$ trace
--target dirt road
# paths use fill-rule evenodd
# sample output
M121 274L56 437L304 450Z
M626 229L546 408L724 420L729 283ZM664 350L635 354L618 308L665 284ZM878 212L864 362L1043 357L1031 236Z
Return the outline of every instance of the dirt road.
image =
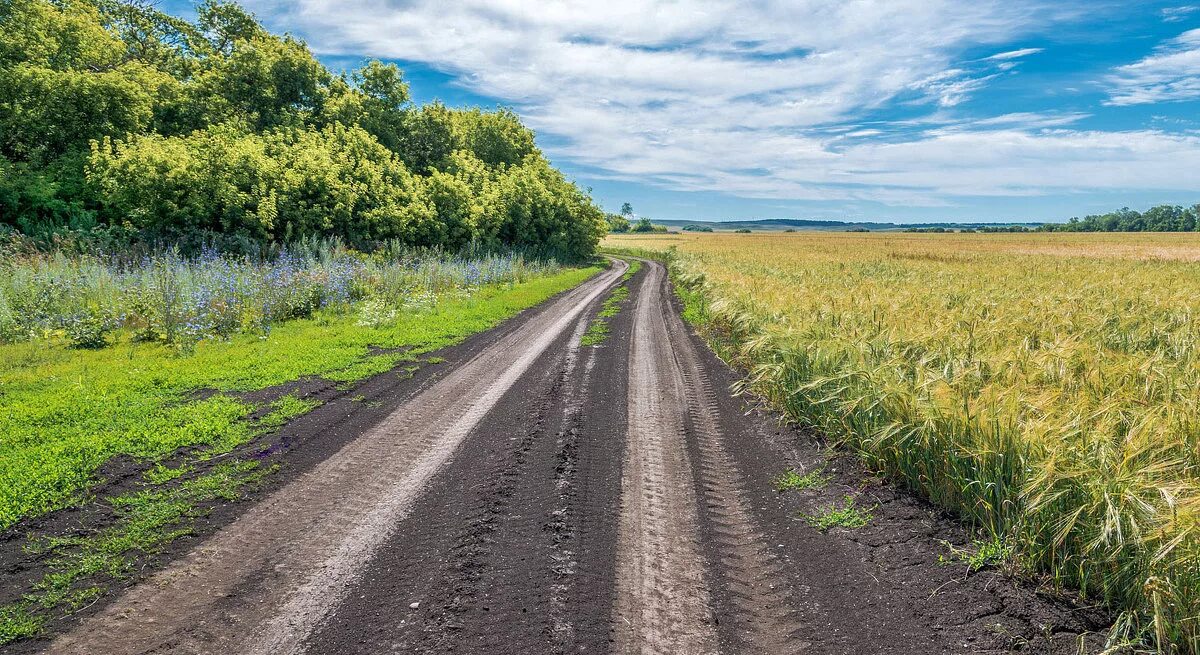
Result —
M621 261L613 269L447 354L438 372L400 383L392 377L366 386L385 410L333 402L283 430L294 441L295 463L271 492L244 506L193 548L63 630L52 642L25 643L53 653L487 653L794 653L1079 652L1080 635L1103 626L1068 606L989 570L969 574L964 564L938 562L950 553L944 541L963 544L963 531L922 503L860 473L849 459L831 456L810 436L787 427L726 391L734 377L681 322L662 266L649 262L628 282ZM802 519L850 495L872 515L866 527L819 532ZM610 290L623 283L632 291L601 344L581 346L579 341ZM784 470L812 471L822 466L831 478L824 489L779 493L771 481ZM1085 651L1098 643L1085 636Z

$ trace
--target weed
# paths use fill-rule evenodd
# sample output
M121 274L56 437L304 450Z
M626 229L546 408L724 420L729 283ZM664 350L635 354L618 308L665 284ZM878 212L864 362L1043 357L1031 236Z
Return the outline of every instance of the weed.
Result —
M220 464L204 476L185 481L171 488L145 490L107 499L119 517L115 524L94 534L62 537L43 537L29 545L29 549L50 558L51 572L38 582L20 601L0 608L0 644L36 634L49 616L58 613L75 611L103 592L102 583L126 579L135 574L142 558L159 552L174 539L191 533L194 520L206 511L206 504L219 500L237 500L244 489L257 483L276 468L262 468L257 461L234 461Z
M642 262L637 259L627 259L628 267L622 278L623 282L630 280L642 268Z
M620 312L622 303L629 297L629 289L623 285L613 290L606 299L597 315L581 338L580 345L585 347L598 345L607 339L610 331L608 321Z
M30 603L22 602L0 607L0 645L14 641L34 636L39 633L46 620L45 616L30 612Z
M292 419L307 413L321 404L317 399L301 399L291 394L287 394L270 403L272 410L257 422L256 427L262 430L276 428L285 424Z
M829 477L823 474L823 469L817 469L802 475L793 469L789 469L775 478L772 484L778 492L793 491L798 491L823 488L829 482Z
M806 522L812 527L822 532L834 527L840 527L848 529L854 529L866 526L872 518L872 509L864 509L857 506L854 497L846 495L841 506L834 504L818 513L805 516Z
M144 474L144 478L149 484L158 485L165 483L178 478L190 472L191 468L188 464L174 468L164 466L162 463L157 463Z
M609 330L608 323L602 319L595 319L589 326L580 341L580 345L585 347L597 345L605 341L609 334Z
M939 563L946 564L957 562L966 563L969 572L974 572L992 566L998 566L1007 560L1012 554L1012 549L996 536L986 540L973 540L970 546L966 548L957 548L947 541L943 541L944 546L949 550L949 555L939 555Z
M128 256L69 256L62 254L9 256L0 261L0 343L66 335L77 348L100 349L113 342L108 335L123 326L140 341L162 341L189 355L202 340L226 339L237 333L268 334L279 322L316 317L318 313L350 314L357 305L360 326L381 329L393 323L402 311L433 308L445 297L462 297L488 286L505 286L560 272L556 262L527 260L519 254L483 254L468 258L435 251L409 249L392 245L369 257L349 250L334 240L303 243L261 261L207 251L191 259L169 250L139 259Z

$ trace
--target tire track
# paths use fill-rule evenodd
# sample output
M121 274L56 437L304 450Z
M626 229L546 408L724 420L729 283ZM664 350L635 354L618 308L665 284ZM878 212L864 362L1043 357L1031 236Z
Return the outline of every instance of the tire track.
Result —
M553 640L556 646L556 652L564 652L574 640L575 629L568 607L571 582L578 573L579 566L575 550L579 527L579 517L575 515L573 502L579 469L579 446L580 424L584 401L590 390L591 377L596 363L597 348L589 347L584 355L583 369L577 385L572 387L565 406L559 431L556 437L556 461L554 485L558 492L557 501L550 513L545 528L551 534L553 571L558 580L553 584L549 610ZM572 336L563 377L565 383L571 380L580 355L580 342L588 323L585 316Z
M612 268L539 309L530 320L400 407L371 430L261 502L178 561L126 592L122 597L50 644L49 652L97 655L105 653L292 653L338 602L363 566L408 511L428 480L452 457L459 444L533 362L625 271L619 262Z
M543 361L548 386L540 388L523 385L519 393L528 394L535 388L536 403L523 417L524 429L509 458L497 459L490 478L497 480L479 504L487 509L487 523L469 527L459 536L462 542L470 545L470 565L455 596L462 624L451 630L439 630L448 637L437 652L485 653L504 652L562 652L556 620L566 618L554 612L556 590L565 581L556 564L562 556L554 542L555 529L568 534L571 528L560 515L557 524L553 508L561 500L562 480L558 475L560 450L566 424L571 420L570 409L580 404L577 372L581 338L590 317L585 312L557 352L548 353L549 362ZM394 648L392 652L408 652L401 648Z
M622 655L666 653L685 655L717 653L718 641L709 600L709 589L697 537L696 498L685 440L684 383L674 359L659 294L663 279L662 267L648 263L649 270L638 292L630 351L628 405L628 428L617 551L617 599L614 614L616 651Z
M629 311L613 319L617 334L602 347L579 347L580 337L600 303L597 298L572 329L565 331L522 377L471 435L457 457L433 478L419 501L368 565L344 601L305 645L305 654L428 653L474 655L501 653L603 653L609 651L613 581L612 566L625 417L626 354ZM618 392L623 402L612 402Z
M796 610L789 602L793 592L789 573L773 553L765 536L755 527L742 477L722 441L717 396L681 320L674 312L669 312L668 325L683 380L691 393L686 397L692 437L699 455L699 474L707 519L711 522L714 537L712 545L719 554L718 574L736 610L733 615L738 652L752 652L785 655L803 652L808 645L798 634L804 629ZM807 611L821 611L811 605Z
M661 264L646 262L650 270L638 294L630 363L629 429L618 557L617 645L619 653L715 653L719 652L788 654L802 652L807 644L796 635L802 628L791 602L790 574L771 551L763 534L756 528L740 474L723 441L717 396L682 322L669 303L666 278ZM717 626L717 607L727 610L731 618ZM701 525L709 526L708 539L702 544ZM701 553L706 549L717 554L709 560Z

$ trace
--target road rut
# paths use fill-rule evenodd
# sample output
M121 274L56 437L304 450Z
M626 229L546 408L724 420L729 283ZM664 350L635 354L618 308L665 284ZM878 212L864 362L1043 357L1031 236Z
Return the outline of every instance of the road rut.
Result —
M365 561L371 558L396 521L404 516L428 479L452 456L470 430L487 414L510 387L564 330L625 271L621 263L542 309L536 317L397 410L370 431L257 506L181 560L128 592L123 599L51 644L51 652L87 655L151 652L195 653L228 652L292 654L340 599Z
M970 537L951 517L861 471L850 457L829 452L816 437L783 424L770 412L727 391L739 375L722 364L682 320L664 267L648 260L630 280L624 263L473 342L442 378L431 378L372 419L365 407L319 408L294 429L316 431L296 444L316 444L330 424L358 426L344 441L176 559L43 645L49 653L439 653L579 653L720 655L817 653L1096 652L1104 618L993 571L968 572L963 564L942 564L947 542L964 546ZM802 518L852 494L874 514L864 529L817 532ZM580 345L607 292L621 284L630 290L600 344ZM802 493L778 493L771 483L783 470L825 470L829 485Z

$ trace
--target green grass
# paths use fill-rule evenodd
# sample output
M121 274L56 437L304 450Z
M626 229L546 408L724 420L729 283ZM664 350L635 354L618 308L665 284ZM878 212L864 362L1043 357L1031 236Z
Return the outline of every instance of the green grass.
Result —
M189 356L162 344L133 342L129 335L119 335L116 345L100 350L70 349L66 343L23 343L0 346L0 529L84 499L100 465L120 454L153 461L189 445L217 455L251 439L254 426L242 419L257 408L238 396L312 375L348 384L391 369L400 362L455 343L596 274L598 267L569 270L513 286L484 288L471 296L447 298L430 309L401 313L392 324L380 328L361 326L354 315L325 315L287 322L274 327L267 338L241 334L225 342L201 342ZM281 421L304 408L293 398L276 410ZM188 395L205 388L217 392L206 399L192 401ZM402 353L370 354L372 346L382 349L408 348Z
M829 477L824 474L822 469L813 470L803 475L794 470L790 469L775 478L772 484L778 492L797 491L822 488L829 482Z
M630 265L622 277L623 282L631 279L642 267L642 261L635 259L626 259L625 261Z
M872 510L858 507L854 497L847 495L840 506L835 503L819 512L805 516L806 522L812 527L822 532L834 527L840 527L848 529L856 529L866 526L872 518Z
M621 304L629 297L629 289L625 286L619 286L609 294L597 316L590 324L586 332L581 338L580 345L585 347L598 345L607 339L609 332L609 320L620 312Z
M966 564L969 572L974 572L988 567L1001 565L1013 555L1013 549L996 536L985 540L973 540L970 546L965 548L958 548L947 542L942 542L949 551L949 555L939 555L939 562L945 564L960 562Z
M629 296L629 290L627 284L623 284L612 291L606 299L597 315L581 338L580 345L585 347L598 345L606 340L609 334L609 320L620 312L622 304ZM629 260L629 267L622 277L622 283L627 282L641 268L641 262L636 260Z
M0 608L0 644L35 635L52 616L74 613L104 592L107 582L128 578L151 556L179 537L193 533L195 521L217 500L235 500L276 468L236 459L214 465L212 459L315 408L319 402L286 394L260 408L238 396L309 376L319 376L348 385L463 339L579 283L601 270L592 267L565 271L517 285L484 288L472 296L446 299L432 308L398 315L394 323L383 327L362 326L354 315L325 315L278 325L266 339L244 336L225 342L202 342L187 356L166 345L135 343L125 334L116 346L96 351L69 349L66 343L0 345L0 528L88 498L98 468L113 456L124 455L155 463L143 474L141 490L94 501L108 503L116 513L115 521L98 530L65 537L32 535L25 549L48 562L48 573L16 602ZM161 461L187 447L173 467ZM191 399L200 389L216 392L203 400ZM402 354L385 351L405 347Z
M581 338L580 345L585 347L598 345L606 340L609 334L609 329L607 321L600 319L595 319L589 326L587 330Z
M0 644L36 635L52 615L74 612L105 591L102 582L126 579L137 572L137 565L146 556L158 553L175 539L193 532L195 519L204 513L204 504L219 500L237 500L247 487L257 483L275 468L262 468L256 461L233 461L219 464L209 473L167 488L151 488L107 499L117 514L116 523L96 533L83 536L43 537L34 540L26 548L30 553L50 558L50 571L15 603L0 608Z

